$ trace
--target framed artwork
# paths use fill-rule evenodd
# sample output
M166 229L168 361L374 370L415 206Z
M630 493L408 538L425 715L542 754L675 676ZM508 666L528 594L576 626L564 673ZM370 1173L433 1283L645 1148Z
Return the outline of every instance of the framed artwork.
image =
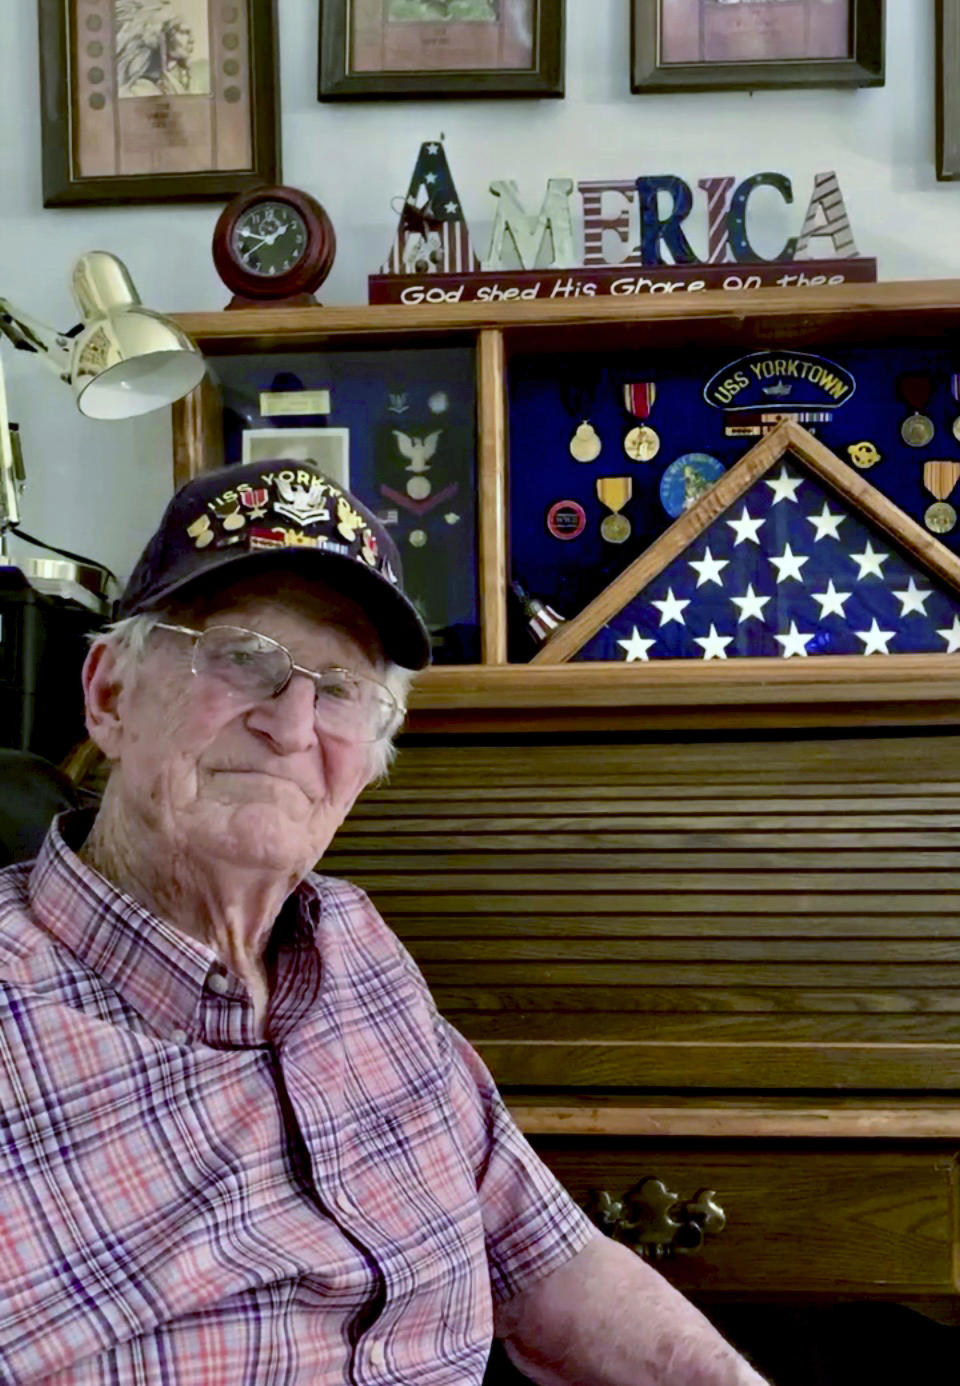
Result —
M320 0L319 100L387 98L418 96L506 96L559 97L563 96L564 0Z
M727 89L745 90L780 87L881 85L884 79L883 0L632 0L632 92Z
M960 66L960 0L936 0L936 56L937 78L936 127L936 170L938 179L946 181L960 178Z
M241 191L280 180L274 0L39 0L43 192L45 206L210 199L225 201Z
M242 435L242 463L288 459L295 462L313 461L327 477L347 490L350 486L349 449L349 428L308 428L295 427L287 428L245 429Z

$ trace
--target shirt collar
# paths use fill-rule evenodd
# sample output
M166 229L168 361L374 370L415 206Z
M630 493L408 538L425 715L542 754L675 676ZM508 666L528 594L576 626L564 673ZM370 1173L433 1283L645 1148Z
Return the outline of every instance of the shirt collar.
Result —
M52 823L32 871L28 888L36 920L96 975L115 989L149 1025L167 1038L179 1033L198 1038L203 1034L202 1004L212 990L252 1012L246 992L234 978L226 994L221 987L209 988L210 977L225 972L214 950L157 916L83 862L77 854L92 827L96 809L83 809L60 814ZM297 888L298 908L290 911L297 922L288 939L295 946L313 938L321 907L318 889L307 879ZM235 1042L262 1043L239 1014Z

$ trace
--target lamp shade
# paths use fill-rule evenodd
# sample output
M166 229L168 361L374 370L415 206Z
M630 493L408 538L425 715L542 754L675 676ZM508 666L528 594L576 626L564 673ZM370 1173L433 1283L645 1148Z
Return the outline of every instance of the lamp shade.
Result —
M99 419L124 419L167 406L191 391L205 375L204 359L192 341L170 319L143 307L124 264L108 252L94 251L80 258L73 270L72 289L84 320L83 330L73 339L69 375L81 413Z
M204 378L205 362L196 347L171 321L142 307L114 311L103 319L90 325L77 339L70 376L80 411L88 417L99 419L124 419L167 406L191 391Z

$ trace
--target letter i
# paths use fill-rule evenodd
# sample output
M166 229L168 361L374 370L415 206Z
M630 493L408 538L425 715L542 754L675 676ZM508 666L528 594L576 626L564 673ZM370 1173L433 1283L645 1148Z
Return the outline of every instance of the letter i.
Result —
M697 186L706 193L708 220L708 263L721 263L734 260L729 243L729 232L727 220L731 199L731 195L736 179L731 176L700 178Z

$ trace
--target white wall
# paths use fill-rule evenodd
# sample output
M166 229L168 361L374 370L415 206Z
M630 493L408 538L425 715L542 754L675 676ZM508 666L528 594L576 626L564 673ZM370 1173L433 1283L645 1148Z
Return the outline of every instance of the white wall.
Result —
M789 215L776 201L758 206L757 249L772 254L780 234L798 231L814 172L837 169L861 253L877 255L882 279L960 277L960 185L937 184L934 173L934 0L887 0L887 84L864 90L630 96L628 72L629 0L567 0L567 97L562 101L431 101L320 105L316 98L317 0L279 0L283 177L319 198L334 220L339 256L321 296L329 303L365 303L367 273L378 268L395 228L390 199L405 193L420 141L445 133L448 156L479 254L485 252L492 217L491 180L511 176L537 207L547 176L632 178L642 173L678 173L693 185L704 175L779 170L793 178L798 206ZM144 302L160 310L218 309L228 297L214 272L208 246L220 205L43 210L41 196L36 0L0 0L0 51L5 57L0 94L0 293L37 318L64 329L76 319L66 286L73 257L92 247L112 250L127 262ZM169 421L162 415L111 425L82 419L65 390L33 360L1 343L13 417L20 422L29 472L22 523L32 533L105 562L122 575L129 571L171 491Z

